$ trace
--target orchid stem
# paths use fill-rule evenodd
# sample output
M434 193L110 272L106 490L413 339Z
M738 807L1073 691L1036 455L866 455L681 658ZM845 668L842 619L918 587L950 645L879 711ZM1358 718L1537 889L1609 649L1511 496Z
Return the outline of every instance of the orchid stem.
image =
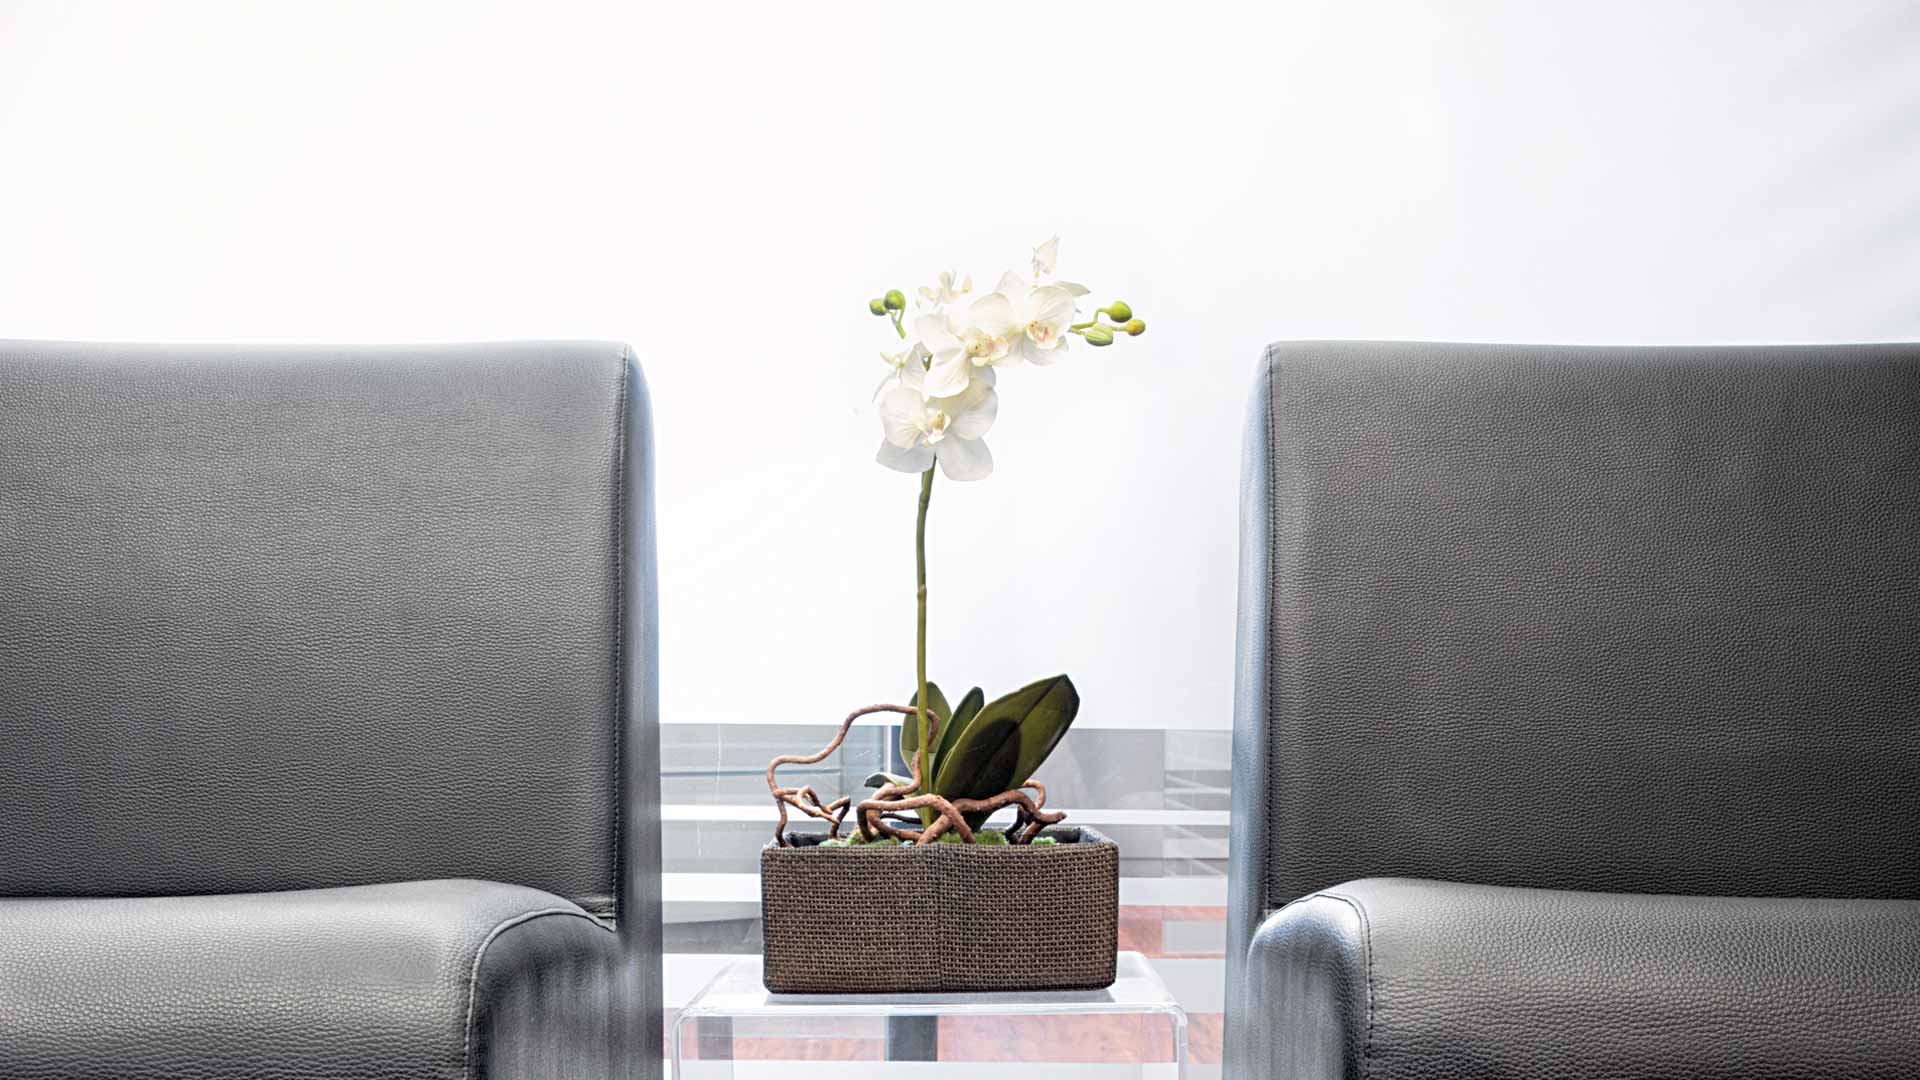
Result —
M922 475L916 535L917 589L917 661L918 695L915 700L919 733L917 759L921 794L931 793L933 779L928 773L928 745L931 734L928 721L927 630L926 524L934 477L934 469L931 465Z

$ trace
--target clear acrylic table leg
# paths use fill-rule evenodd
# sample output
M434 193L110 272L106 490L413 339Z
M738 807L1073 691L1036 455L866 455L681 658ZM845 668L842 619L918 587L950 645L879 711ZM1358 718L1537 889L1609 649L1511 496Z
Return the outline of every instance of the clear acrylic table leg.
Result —
M672 1080L733 1080L737 1077L809 1077L826 1074L806 1066L825 1066L837 1080L943 1075L1004 1077L1045 1074L1045 1060L1018 1062L1001 1057L1021 1041L996 1024L982 1047L980 1018L1059 1018L1071 1026L1074 1017L1133 1017L1153 1030L1151 1016L1166 1018L1170 1043L1139 1043L1141 1029L1123 1038L1128 1049L1085 1047L1112 1076L1186 1080L1191 1042L1189 1018L1147 958L1129 951L1118 957L1115 983L1099 991L914 994L774 995L764 989L758 956L729 962L674 1018L669 1035ZM1065 1050L1042 1036L1040 1042L1026 1047L1042 1060ZM944 1019L955 1017L954 1046L942 1046ZM737 1050L752 1059L737 1066L732 1060Z

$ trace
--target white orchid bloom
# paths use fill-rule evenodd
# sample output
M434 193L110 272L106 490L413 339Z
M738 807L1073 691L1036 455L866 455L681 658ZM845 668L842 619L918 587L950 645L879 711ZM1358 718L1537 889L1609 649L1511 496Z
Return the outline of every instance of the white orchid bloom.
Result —
M949 479L960 481L984 479L993 469L992 457L982 437L992 425L998 409L992 368L981 369L960 394L940 397L924 397L922 380L910 364L903 372L903 384L890 390L881 398L880 413L885 435L876 459L881 464L898 471L920 473L937 463Z
M1056 269L1059 243L1059 237L1057 234L1033 249L1032 266L1036 280L1053 275Z
M921 287L918 291L923 301L931 308L941 308L959 301L972 290L971 274L967 275L958 288L954 288L954 275L952 271L942 271L937 287Z
M1086 287L1072 282L1048 282L1056 272L1058 255L1059 237L1056 235L1034 249L1032 260L1033 280L1036 285L1052 284L1065 289L1074 297L1087 295L1089 291Z
M972 305L968 310L985 333L1009 342L1007 357L1015 361L1024 360L1044 367L1065 352L1067 333L1075 313L1074 295L1061 285L1029 286L1009 271L1002 279L996 291Z
M999 294L989 294L957 314L951 312L922 315L915 320L915 337L928 352L930 362L925 381L924 394L930 398L948 397L963 393L979 370L1001 362L1010 355L1011 343L1006 335L989 330L982 320L994 315L999 309L991 303Z
M927 354L925 347L917 342L912 342L896 353L880 352L881 359L890 369L878 385L873 395L875 399L890 385L899 385L905 381L907 371L911 368L916 378L924 371Z

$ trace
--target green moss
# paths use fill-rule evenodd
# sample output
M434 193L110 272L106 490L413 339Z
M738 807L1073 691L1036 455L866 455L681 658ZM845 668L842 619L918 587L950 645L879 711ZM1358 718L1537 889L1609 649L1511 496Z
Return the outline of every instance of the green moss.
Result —
M889 847L910 846L898 838L887 836L878 836L871 840L863 839L857 831L842 838L823 840L817 846L824 848L865 847ZM995 847L1013 846L1005 832L996 829L974 832L974 846ZM950 831L942 834L937 842L944 844L961 844L966 842L956 833ZM1031 846L1052 846L1058 843L1055 837L1041 836L1031 842Z
M1004 833L995 830L991 831L979 831L974 834L974 842L976 846L1007 846L1008 841ZM965 842L957 833L949 832L941 834L938 843L960 844Z
M872 840L866 840L856 831L843 842L849 846L880 847L897 846L901 843L897 838L884 836L877 837Z

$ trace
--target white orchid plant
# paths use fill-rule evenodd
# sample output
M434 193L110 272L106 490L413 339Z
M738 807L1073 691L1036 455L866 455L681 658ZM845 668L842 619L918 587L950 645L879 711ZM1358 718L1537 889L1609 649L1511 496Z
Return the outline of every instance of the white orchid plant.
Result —
M917 594L917 692L901 727L901 750L914 775L910 778L878 774L868 782L883 789L872 805L909 806L926 826L920 833L902 832L873 821L889 839L931 842L950 830L969 840L994 807L1016 802L1024 815L1006 837L1027 842L1059 815L1041 813L1045 789L1032 781L1033 770L1054 749L1078 710L1078 693L1065 675L1041 680L989 703L976 686L954 708L927 675L926 523L936 468L953 481L975 481L989 476L995 465L984 439L998 416L998 373L1021 364L1048 366L1066 357L1074 336L1096 349L1145 332L1145 324L1124 301L1113 301L1081 321L1079 307L1087 287L1057 278L1058 236L1033 248L1030 274L1008 271L990 293L974 294L972 278L942 272L936 285L920 289L912 312L905 294L896 288L868 302L871 314L889 319L901 345L881 355L889 370L875 393L884 433L877 460L888 468L920 475L916 544ZM1038 804L1019 794L1022 787L1037 792ZM872 836L863 817L860 837Z

